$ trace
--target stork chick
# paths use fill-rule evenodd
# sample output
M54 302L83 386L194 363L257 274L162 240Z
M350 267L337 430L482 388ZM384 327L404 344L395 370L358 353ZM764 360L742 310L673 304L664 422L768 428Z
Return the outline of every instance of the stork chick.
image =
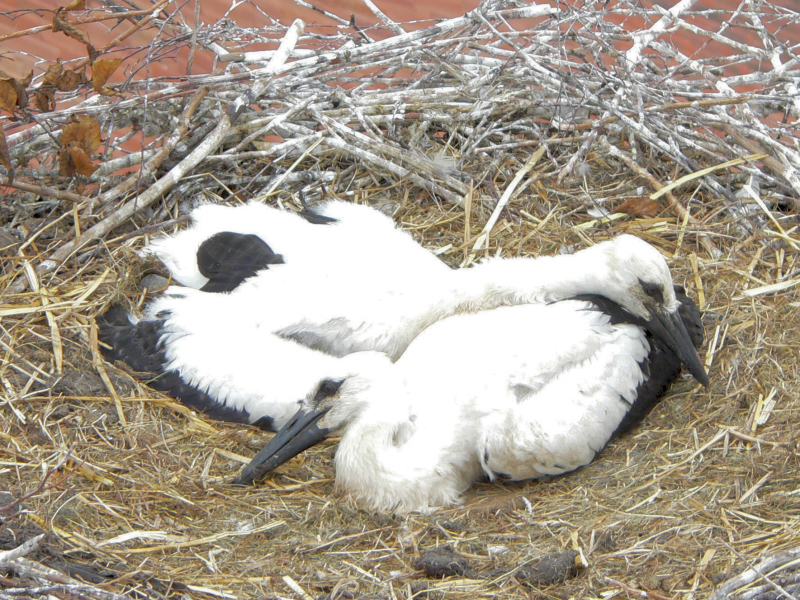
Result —
M401 513L454 504L464 490L480 477L521 480L569 472L591 462L611 438L633 426L660 398L684 365L704 384L708 380L695 349L703 341L699 312L664 270L661 277L642 283L624 308L605 297L589 296L547 304L509 306L448 317L430 326L415 339L395 364L377 352L354 353L339 360L337 368L313 384L302 401L300 409L243 471L236 483L248 483L338 430L341 434L335 458L336 487L373 510Z

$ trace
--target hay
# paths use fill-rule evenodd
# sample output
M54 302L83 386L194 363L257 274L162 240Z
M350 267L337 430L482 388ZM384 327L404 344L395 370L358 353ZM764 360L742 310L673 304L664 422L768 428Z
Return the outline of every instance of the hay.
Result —
M96 94L88 84L55 95L56 111L16 110L20 121L3 121L14 182L6 178L2 205L3 285L0 331L2 399L0 437L0 541L0 598L45 597L335 598L646 597L654 599L747 598L797 597L800 502L798 255L797 47L786 43L797 30L798 14L765 2L728 11L691 12L688 1L667 12L622 2L601 10L528 6L506 9L491 1L461 18L417 29L392 23L380 28L273 26L267 31L244 30L227 21L194 32L163 15L164 1L125 25L154 35L148 56L160 58L187 46L219 52L271 37L273 53L256 57L253 69L240 62L212 74L111 84L117 95ZM681 379L664 402L633 432L611 444L592 465L549 482L474 486L461 506L403 518L368 513L333 495L332 442L305 453L257 488L239 489L225 483L268 438L259 431L206 421L99 358L93 317L117 300L139 307L151 295L139 281L160 268L135 256L153 235L178 229L195 201L298 203L332 196L380 206L453 267L490 255L531 256L578 248L627 230L656 245L669 259L677 282L687 284L703 308L708 341L703 351L713 382L707 391ZM59 177L60 140L72 114L95 118L105 139L88 157L99 167L91 176ZM582 573L544 587L518 575L541 557L577 551ZM469 563L470 569L438 581L414 567L427 551L446 545ZM730 52L713 60L683 56L669 41L677 29ZM136 47L116 50L129 74L142 66ZM121 15L95 10L66 14L71 23ZM734 41L745 30L756 33L750 42Z

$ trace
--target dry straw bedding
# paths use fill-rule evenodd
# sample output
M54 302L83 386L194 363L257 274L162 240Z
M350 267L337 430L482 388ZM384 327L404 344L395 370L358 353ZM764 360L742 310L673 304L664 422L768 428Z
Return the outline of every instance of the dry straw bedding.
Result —
M705 598L797 598L800 534L798 355L798 136L799 104L795 13L763 3L729 11L693 12L688 1L667 12L622 3L595 9L484 3L473 14L419 29L386 21L378 28L277 26L245 30L228 21L193 31L166 14L163 1L146 17L122 22L154 35L146 54L123 43L114 50L129 78L111 95L98 94L88 85L54 95L55 109L41 114L30 108L2 121L15 174L2 199L3 306L0 310L0 439L0 541L16 554L0 554L0 597L529 598ZM301 192L308 203L331 196L378 206L455 268L487 255L532 256L583 247L627 230L659 247L704 311L711 386L702 390L683 377L649 418L580 471L546 482L474 486L462 506L403 517L367 513L333 493L333 442L306 453L254 488L240 489L226 482L268 438L260 431L205 420L99 359L93 318L115 301L138 307L150 296L141 277L163 271L135 255L152 236L180 228L193 201L238 202L252 198L296 207ZM145 55L163 60L184 47L220 53L268 39L284 42L280 50L254 64L223 62L218 73L144 82ZM59 177L57 155L71 114L93 118L104 140L89 158L99 169L89 177ZM552 585L531 582L519 568L540 556L575 549L584 568L574 578ZM459 575L432 579L418 567L421 555L448 545L470 565ZM724 48L730 56L703 60L682 55L669 41L677 28ZM144 153L126 151L124 136L147 143ZM97 9L67 15L72 22L107 13ZM747 28L759 43L734 41Z

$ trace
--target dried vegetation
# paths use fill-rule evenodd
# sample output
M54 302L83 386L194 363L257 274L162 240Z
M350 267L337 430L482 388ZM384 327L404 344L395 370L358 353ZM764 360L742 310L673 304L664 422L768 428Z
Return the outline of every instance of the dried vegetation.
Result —
M147 33L152 41L145 49L126 45L126 37L62 64L40 64L30 78L0 78L2 262L0 452L0 544L0 588L0 598L236 598L615 598L797 598L800 575L800 407L797 201L800 193L798 14L763 2L696 13L686 1L669 12L625 2L570 8L485 2L473 13L442 23L360 28L341 19L335 27L291 25L244 29L227 20L194 31L177 18L172 1L139 11L86 10L78 0L52 17L64 34L78 37L90 21L118 20L124 32ZM611 444L595 463L563 478L520 485L477 484L462 506L407 518L370 514L331 494L333 443L306 454L254 489L236 489L226 481L267 438L260 432L204 420L99 360L93 318L114 301L140 305L149 297L141 278L160 269L135 255L151 236L177 229L196 201L296 203L301 193L308 203L331 196L380 206L454 267L490 254L531 256L589 244L626 230L660 247L704 310L711 386L705 391L684 380L634 432ZM166 60L183 48L221 55L214 73L145 80L147 61ZM576 550L583 569L551 585L532 577L542 556ZM674 33L693 36L702 54L685 56L670 42ZM272 48L267 55L223 56L255 44Z

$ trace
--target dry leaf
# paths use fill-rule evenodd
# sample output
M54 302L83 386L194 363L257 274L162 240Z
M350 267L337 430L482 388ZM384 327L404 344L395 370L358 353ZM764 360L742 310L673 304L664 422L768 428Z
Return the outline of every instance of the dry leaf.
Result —
M96 91L102 96L117 96L121 98L126 97L120 92L112 88L106 87L108 86L104 86Z
M68 70L62 72L58 82L58 89L65 92L77 89L81 84L86 82L83 72L79 72Z
M100 130L100 125L93 117L80 115L73 115L70 122L62 128L61 142L63 149L59 154L59 174L66 177L71 177L77 174L89 176L98 168L92 162L90 157L97 149L101 143Z
M109 78L121 64L121 59L97 59L92 64L92 84L95 91L100 91L105 85Z
M26 88L32 80L33 74L31 70L28 75L20 81L0 72L0 108L12 113L14 112L15 106L24 109L28 104L28 96ZM9 89L9 84L13 89L13 91Z
M9 113L13 114L17 106L18 96L13 78L0 79L0 109L4 110Z
M8 186L13 182L14 174L14 170L11 163L5 135L1 126L0 129L0 165L6 168L8 179Z
M62 150L59 154L59 175L66 177L72 177L77 173L86 176L90 176L98 167L94 165L84 150L76 146L71 146Z
M86 9L86 0L73 0L70 4L63 8L66 11L81 11Z
M56 12L53 20L52 31L54 32L63 31L68 36L76 40L88 45L90 44L89 40L85 33L68 20L62 17L63 7Z
M74 146L83 150L88 157L97 150L101 142L100 129L100 125L93 117L80 115L73 115L71 122L63 127L61 141L62 147L66 148Z
M55 109L55 104L54 100L55 88L49 85L46 89L40 89L35 95L34 103L37 109L41 112L48 112Z
M87 48L87 52L90 62L94 62L100 54L91 44L87 44L86 46Z
M94 165L88 156L81 148L72 146L67 149L71 160L77 173L87 177L91 175L100 165Z
M632 216L649 217L654 217L660 212L660 208L657 202L645 197L638 198L630 198L623 202L620 206L615 209L615 212L628 214Z
M42 85L43 86L51 85L49 86L57 87L63 68L59 58L54 65L49 66L45 73Z
M64 149L58 153L59 175L63 177L68 177L70 178L74 176L76 171L70 155L67 149Z
M26 89L24 84L20 81L14 80L14 84L18 95L17 102L17 106L21 109L25 109L27 106L29 97Z

